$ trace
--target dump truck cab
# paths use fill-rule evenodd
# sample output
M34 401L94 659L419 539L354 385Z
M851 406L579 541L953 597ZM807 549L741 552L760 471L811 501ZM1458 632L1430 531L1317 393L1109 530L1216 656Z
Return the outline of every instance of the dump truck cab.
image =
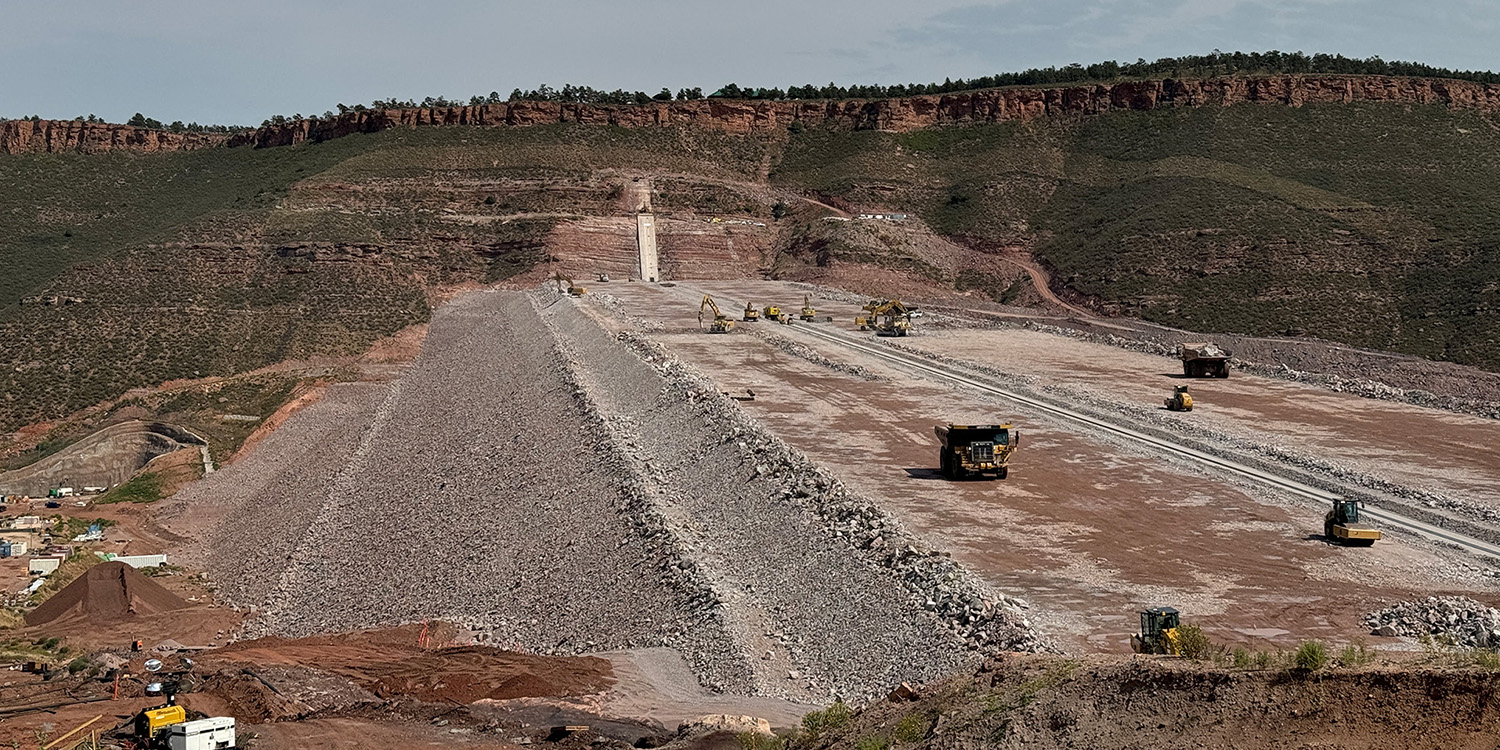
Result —
M1185 376L1199 378L1227 378L1229 370L1228 361L1233 354L1210 343L1203 342L1181 343L1179 350Z
M992 474L999 479L1005 479L1008 475L1008 460L1021 441L1019 433L1011 424L975 425L950 424L935 426L934 432L941 444L939 465L942 476L951 480L962 479L972 475Z
M1165 400L1164 405L1168 410L1185 412L1193 410L1193 398L1188 392L1189 388L1185 385L1180 385L1175 387L1173 396Z
M1180 626L1180 613L1173 607L1159 606L1146 609L1140 612L1140 634L1131 636L1131 645L1135 653L1181 656L1181 649L1178 637L1178 630Z
M1371 546L1383 536L1377 528L1361 522L1359 504L1357 500L1338 498L1333 501L1333 508L1325 515L1324 532L1325 538L1331 542L1346 546Z

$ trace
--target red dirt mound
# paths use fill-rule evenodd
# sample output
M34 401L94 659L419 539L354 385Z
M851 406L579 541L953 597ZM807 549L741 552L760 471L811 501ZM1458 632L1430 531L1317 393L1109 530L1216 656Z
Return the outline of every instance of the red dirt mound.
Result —
M187 608L190 604L126 564L118 562L106 562L95 566L25 616L25 623L32 626L66 621L83 620L104 624L139 615L147 615Z

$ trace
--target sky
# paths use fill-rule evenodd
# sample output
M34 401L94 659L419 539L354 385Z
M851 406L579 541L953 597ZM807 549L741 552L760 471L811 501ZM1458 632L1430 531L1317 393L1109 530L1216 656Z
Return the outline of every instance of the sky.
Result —
M918 3L889 0L534 0L530 2L463 0L259 0L253 3L197 0L0 0L0 116L62 118L91 114L120 123L136 112L164 121L255 125L272 115L317 114L336 106L389 98L462 97L566 83L651 92L697 86L708 93L731 81L744 86L925 82L1050 66L1225 51L1297 50L1420 62L1453 69L1500 70L1500 0L928 0Z

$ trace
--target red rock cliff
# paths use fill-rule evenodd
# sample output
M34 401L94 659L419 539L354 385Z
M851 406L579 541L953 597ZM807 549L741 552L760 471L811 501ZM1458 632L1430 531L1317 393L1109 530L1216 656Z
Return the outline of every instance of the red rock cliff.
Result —
M202 133L178 133L114 124L48 120L36 121L17 120L0 122L0 152L9 154L70 152L97 153L118 150L145 152L180 151L218 146L227 140L227 135Z
M234 135L178 134L119 126L52 121L4 123L0 128L0 152L137 150L156 151L202 148L216 145L268 147L327 140L355 133L370 133L398 127L446 126L509 127L563 123L605 124L626 127L695 126L733 133L778 132L797 120L808 126L906 131L939 125L997 122L1131 110L1261 103L1296 107L1304 104L1366 102L1435 105L1500 113L1500 86L1453 80L1372 76L1281 75L1187 80L1169 79L1054 88L1012 88L879 100L753 102L717 100L654 103L643 105L603 105L545 102L520 102L441 108L352 111L329 120L302 120Z

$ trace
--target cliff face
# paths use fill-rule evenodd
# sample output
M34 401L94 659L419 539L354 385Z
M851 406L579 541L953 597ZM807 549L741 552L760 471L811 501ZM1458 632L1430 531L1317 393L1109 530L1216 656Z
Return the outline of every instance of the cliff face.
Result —
M0 123L0 151L11 153L71 151L95 152L119 149L147 152L194 149L219 145L265 147L281 146L403 127L441 126L516 127L562 123L604 124L630 128L673 126L693 126L740 134L780 131L796 121L808 126L906 131L940 125L1002 122L1056 116L1096 114L1116 110L1150 110L1169 107L1226 106L1245 102L1294 106L1313 103L1375 102L1448 106L1452 108L1500 112L1500 86L1455 80L1366 76L1282 76L1230 77L1196 80L1169 79L1055 88L1013 88L880 100L754 102L718 100L659 102L643 105L604 105L549 102L518 102L456 107L356 111L327 120L302 120L227 136L212 134L178 134L121 126L58 121Z
M113 124L50 120L34 121L18 120L0 122L0 152L9 154L70 152L93 153L121 150L149 153L154 152L189 150L217 146L225 142L227 135L204 133L178 133Z

